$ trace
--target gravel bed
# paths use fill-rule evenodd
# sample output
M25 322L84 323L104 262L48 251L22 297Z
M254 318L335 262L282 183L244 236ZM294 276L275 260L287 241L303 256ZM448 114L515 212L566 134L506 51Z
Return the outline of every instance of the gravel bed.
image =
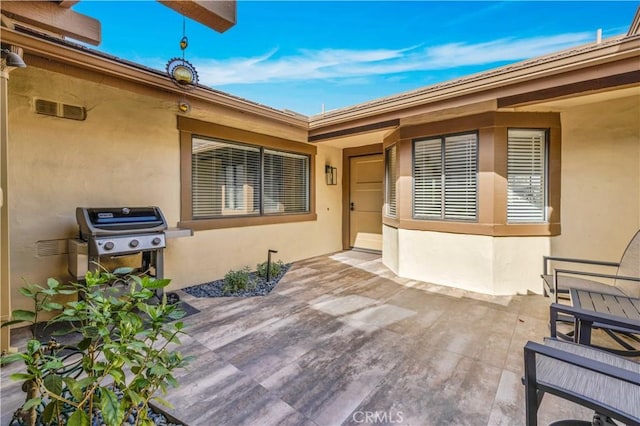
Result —
M223 288L225 284L223 279L184 288L182 290L191 295L198 298L211 297L240 297L263 296L269 294L289 269L292 264L284 264L281 269L280 273L267 282L265 278L260 278L255 272L249 273L249 280L256 284L251 288L240 292L230 293L223 292Z
M154 410L154 407L148 405L147 410L147 417L157 426L183 426L183 423L174 423L169 419L159 410ZM93 417L92 426L106 426L102 414L99 409L93 409ZM122 424L122 426L131 426L135 425L137 411L136 408ZM114 392L119 400L121 400L123 396L123 392L118 389L114 389Z
M148 418L157 426L181 426L184 424L180 423L181 424L174 423L167 419L162 413L158 413L149 408L148 414ZM96 411L93 418L93 426L105 426L104 421L100 412ZM123 423L122 426L133 426L135 423L135 414L131 414Z

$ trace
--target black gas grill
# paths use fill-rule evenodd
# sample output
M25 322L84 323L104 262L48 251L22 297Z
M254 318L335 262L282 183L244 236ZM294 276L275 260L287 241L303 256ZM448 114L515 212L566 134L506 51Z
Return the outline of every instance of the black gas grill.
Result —
M141 254L141 260L140 271L157 278L163 278L163 250L166 245L166 237L167 223L159 207L117 207L97 208L77 207L76 212L76 217L79 228L79 239L72 242L70 246L70 256L69 269L72 275L79 279L85 270L96 271L103 259Z

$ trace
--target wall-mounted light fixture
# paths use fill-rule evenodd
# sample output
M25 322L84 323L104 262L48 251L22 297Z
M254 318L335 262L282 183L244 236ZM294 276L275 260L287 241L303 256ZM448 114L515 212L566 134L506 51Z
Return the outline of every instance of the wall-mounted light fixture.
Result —
M326 183L328 185L337 185L337 168L330 165L326 165L325 167Z

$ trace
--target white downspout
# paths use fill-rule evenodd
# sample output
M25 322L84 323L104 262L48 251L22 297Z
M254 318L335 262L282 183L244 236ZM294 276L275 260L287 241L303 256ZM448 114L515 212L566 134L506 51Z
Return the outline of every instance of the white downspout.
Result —
M7 65L6 61L3 57L0 63L0 165L0 321L5 321L11 319L11 309L10 254L9 221L8 178L8 156L9 134L8 87L9 73L15 68ZM10 344L10 328L0 328L0 352L8 352L12 351Z
M3 66L0 72L0 119L1 123L0 142L0 321L3 322L10 319L11 307L11 293L9 263L9 234L8 229L9 221L8 210L7 187L8 175L7 170L8 158L8 87L9 71ZM3 353L10 350L10 332L8 328L0 328L0 349Z

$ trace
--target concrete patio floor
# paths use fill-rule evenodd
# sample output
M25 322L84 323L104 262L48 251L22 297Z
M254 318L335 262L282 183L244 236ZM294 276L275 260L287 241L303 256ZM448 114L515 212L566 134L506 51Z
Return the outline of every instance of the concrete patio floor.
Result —
M527 340L541 341L548 333L548 299L538 295L492 297L441 286L398 278L383 265L379 255L351 251L296 262L269 296L249 298L198 298L179 292L183 300L202 311L185 319L187 336L182 336L182 352L198 357L191 365L177 374L181 386L171 390L165 398L178 408L168 411L191 426L204 425L353 425L372 424L433 425L524 425L523 347ZM546 395L540 410L540 425L567 418L590 420L592 412L569 402ZM10 369L2 368L2 425L6 425L23 395L19 388L7 378Z

